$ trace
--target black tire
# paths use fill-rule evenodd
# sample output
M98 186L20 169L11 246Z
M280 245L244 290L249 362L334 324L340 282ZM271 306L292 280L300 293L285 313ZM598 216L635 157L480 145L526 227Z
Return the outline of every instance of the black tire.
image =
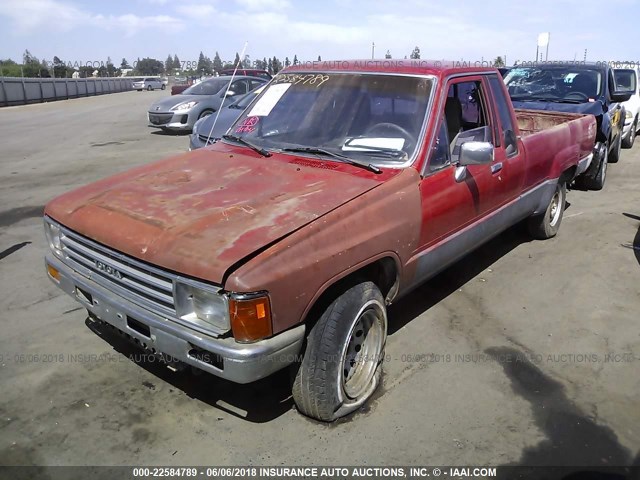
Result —
M373 282L364 282L350 288L331 303L314 326L307 339L307 347L293 384L293 397L299 412L315 419L328 422L333 421L358 409L370 398L380 383L387 329L387 321L385 301L378 287Z
M576 179L576 183L579 188L590 190L602 190L605 185L608 162L608 144L603 149L605 157L600 162L596 175L592 177L583 174Z
M199 114L198 119L198 120L214 113L214 110L210 109L205 109Z
M166 87L163 83L161 86L161 90L165 90Z
M534 238L543 240L554 237L558 232L562 219L565 207L566 199L566 185L563 181L559 181L547 208L543 214L537 215L530 217L527 224L529 232Z
M621 130L617 140L615 148L612 150L608 157L608 162L611 163L617 163L620 159L622 143L622 130Z
M628 149L632 148L634 143L638 127L638 118L636 117L630 131L628 137L622 140L622 147L626 149Z
M152 91L153 89L153 88L150 84L147 88L148 91Z

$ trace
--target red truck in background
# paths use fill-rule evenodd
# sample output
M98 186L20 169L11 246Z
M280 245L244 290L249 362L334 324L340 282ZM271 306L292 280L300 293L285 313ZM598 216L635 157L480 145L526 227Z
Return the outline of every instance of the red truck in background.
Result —
M60 196L46 205L44 222L50 249L45 258L50 280L86 307L91 318L115 326L149 350L238 383L251 383L291 364L296 370L293 397L301 413L329 422L358 409L378 387L387 336L387 306L511 225L526 219L532 234L539 239L554 237L562 221L567 184L587 166L595 144L596 122L591 115L514 110L498 69L430 67L423 61L403 61L391 70L368 61L328 62L321 68L292 67L278 74L246 110L220 142L211 146L127 171Z

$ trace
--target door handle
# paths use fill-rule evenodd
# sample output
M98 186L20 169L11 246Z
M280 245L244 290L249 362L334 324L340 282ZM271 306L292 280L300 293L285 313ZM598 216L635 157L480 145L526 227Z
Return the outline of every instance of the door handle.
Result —
M503 166L502 162L498 162L500 163L493 164L491 167L491 173L494 174L502 170Z

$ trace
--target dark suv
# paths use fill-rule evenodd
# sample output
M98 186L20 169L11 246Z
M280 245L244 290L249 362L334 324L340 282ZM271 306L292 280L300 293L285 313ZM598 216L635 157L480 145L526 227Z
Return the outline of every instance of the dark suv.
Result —
M616 163L620 158L625 112L621 103L629 99L632 92L617 90L613 70L605 63L589 63L583 62L533 63L514 66L506 75L504 79L515 108L589 114L593 114L597 120L598 133L592 159L575 182L584 189L601 190L605 184L607 163Z

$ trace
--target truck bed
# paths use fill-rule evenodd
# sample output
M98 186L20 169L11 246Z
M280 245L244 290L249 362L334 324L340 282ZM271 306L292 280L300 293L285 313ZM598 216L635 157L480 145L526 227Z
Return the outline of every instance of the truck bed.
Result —
M552 112L524 109L515 109L516 118L520 132L523 137L548 129L552 128L561 124L587 116L588 115L575 113Z

